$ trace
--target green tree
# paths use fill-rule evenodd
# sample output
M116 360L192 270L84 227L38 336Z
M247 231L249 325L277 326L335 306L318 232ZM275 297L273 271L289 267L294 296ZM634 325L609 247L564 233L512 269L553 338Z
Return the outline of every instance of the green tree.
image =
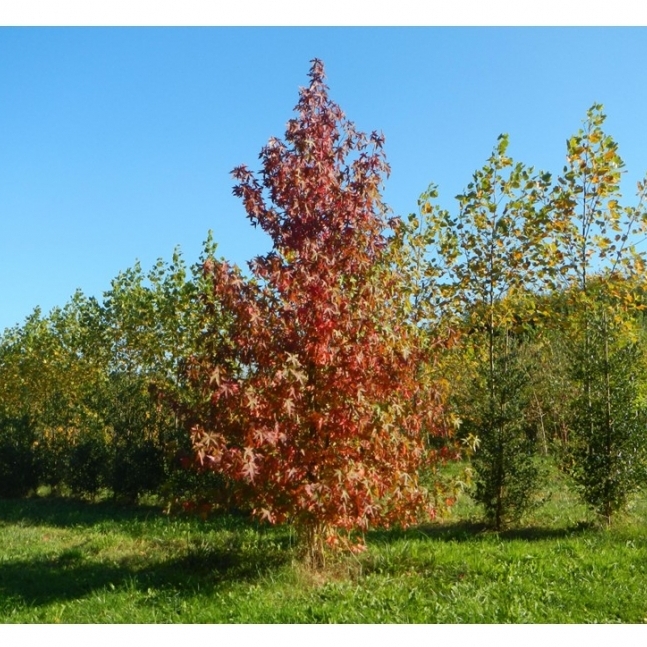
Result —
M455 217L431 204L437 193L433 185L419 198L420 216L412 216L407 226L412 234L419 230L417 246L422 243L428 246L427 263L422 263L420 299L424 292L432 310L440 310L462 334L460 344L454 352L465 353L473 367L469 399L457 397L459 415L463 422L463 433L478 439L479 447L474 456L476 499L484 506L486 518L497 529L519 517L532 503L540 484L535 458L535 441L526 417L528 369L522 366L519 357L520 334L531 335L530 321L537 316L533 292L549 285L556 271L551 258L545 254L548 233L553 225L548 199L550 176L514 162L507 154L508 138L503 134L487 164L476 173L464 193L458 196L459 210Z
M622 508L645 477L640 467L647 455L647 437L644 432L644 410L638 398L638 386L644 378L641 342L635 334L636 311L639 306L633 287L645 268L644 255L635 248L635 234L645 229L647 214L644 205L647 189L644 182L638 183L639 204L635 207L621 207L619 203L621 174L624 166L615 141L602 130L605 118L601 105L595 104L588 112L584 126L567 143L567 164L554 192L554 205L561 223L551 250L564 258L563 280L569 303L562 324L572 360L571 376L576 387L576 396L572 404L572 441L570 451L571 471L585 501L610 523L614 513Z
M636 490L645 485L647 458L647 407L640 397L646 386L645 374L647 369L645 339L637 321L618 309L618 303L608 304L599 296L597 302L588 305L586 316L586 342L572 346L572 377L580 387L573 402L571 426L573 438L569 448L570 471L585 501L610 524L615 513L624 508Z
M151 271L145 274L139 263L118 275L112 282L110 290L104 293L102 314L110 348L112 371L143 376L170 401L178 401L187 396L185 361L202 342L206 328L212 322L205 317L204 298L206 287L202 267L207 260L214 258L216 248L210 231L197 264L188 269L179 249L174 250L171 263L159 259Z
M93 402L101 388L104 372L98 359L102 346L90 331L89 322L96 321L97 303L77 292L64 308L55 308L46 318L37 310L27 318L24 324L5 331L0 348L0 375L3 415L8 418L28 420L34 437L29 450L38 467L40 481L53 486L69 483L71 475L79 476L70 460L75 451L86 453L88 438L96 432L98 419ZM99 488L100 479L98 475L94 480Z
M117 493L132 500L141 491L155 489L166 479L165 494L173 506L188 496L196 496L195 487L204 487L205 481L181 475L181 463L187 463L192 452L186 427L193 423L183 420L185 413L204 406L191 387L186 358L205 352L214 344L213 336L207 334L212 326L217 326L222 337L226 338L226 316L215 316L217 304L205 301L206 285L202 268L205 262L214 258L216 248L210 232L199 261L189 269L177 248L169 264L160 258L150 272L144 273L139 263L117 276L104 296L102 313L110 354L110 382L103 405L113 434L113 469L110 486Z

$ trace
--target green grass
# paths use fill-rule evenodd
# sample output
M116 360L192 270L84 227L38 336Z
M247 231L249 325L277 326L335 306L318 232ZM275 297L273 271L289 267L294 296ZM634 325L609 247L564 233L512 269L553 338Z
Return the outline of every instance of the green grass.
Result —
M575 503L563 487L556 487L552 499L517 529L497 534L484 530L468 497L460 501L451 517L434 524L405 531L374 531L367 536L369 550L357 557L348 556L331 561L323 572L307 571L296 558L289 528L263 528L230 515L206 521L165 517L156 506L120 507L107 502L94 503L45 498L0 502L0 621L7 623L381 623L647 623L647 499L639 499L633 510L610 530L597 527L585 509Z

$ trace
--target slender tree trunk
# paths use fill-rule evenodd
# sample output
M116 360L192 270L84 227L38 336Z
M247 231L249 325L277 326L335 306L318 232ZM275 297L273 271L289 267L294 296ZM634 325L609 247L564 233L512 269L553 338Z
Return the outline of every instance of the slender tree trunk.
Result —
M297 528L297 535L303 554L306 565L313 570L317 570L325 568L327 551L326 540L329 529L324 523L316 522L311 522Z
M604 356L605 392L606 403L605 420L606 444L606 454L610 469L613 461L612 430L613 425L610 376L609 353L609 335L607 323L607 314L605 310L603 314ZM605 485L606 493L606 514L607 525L611 525L612 515L610 484L609 476L607 476Z

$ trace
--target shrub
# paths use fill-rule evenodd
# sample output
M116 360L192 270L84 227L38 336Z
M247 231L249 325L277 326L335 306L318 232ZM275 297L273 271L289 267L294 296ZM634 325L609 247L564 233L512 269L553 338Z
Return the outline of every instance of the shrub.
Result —
M34 446L37 440L35 431L31 422L27 417L17 418L0 417L0 497L10 498L24 496L37 487L39 483L39 469L34 450Z

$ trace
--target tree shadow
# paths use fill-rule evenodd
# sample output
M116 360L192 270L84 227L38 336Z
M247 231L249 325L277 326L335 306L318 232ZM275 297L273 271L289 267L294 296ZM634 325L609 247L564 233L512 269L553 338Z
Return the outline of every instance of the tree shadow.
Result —
M94 501L63 497L28 498L26 499L0 499L0 524L42 525L57 528L88 528L103 524L118 526L120 532L133 536L139 536L146 531L145 524L157 520L178 523L201 530L236 529L251 528L261 531L263 526L243 512L217 512L204 519L196 515L184 514L166 514L161 506L126 503L119 503L112 500Z
M0 500L0 522L36 525L46 525L54 527L65 528L78 526L85 527L91 526L107 521L119 523L130 521L145 521L153 517L158 517L162 515L162 511L160 507L149 505L120 504L113 501L102 501L94 502L71 498L45 497L43 498L15 499L6 499Z
M83 598L105 589L133 588L146 593L151 590L170 591L181 597L188 597L211 590L229 582L253 581L280 567L290 559L289 552L280 550L250 552L231 548L217 548L194 544L183 555L152 563L150 559L142 560L125 559L116 563L90 561L81 549L70 549L52 558L41 558L0 563L0 599L4 598L3 606L12 601L30 606L37 606Z
M286 533L271 531L266 542L263 537L267 534L258 525L241 516L223 515L205 520L195 517L183 518L181 523L190 532L178 531L176 518L171 520L175 527L168 540L162 540L159 553L129 554L115 560L102 559L81 545L61 551L57 555L15 560L0 560L0 607L17 603L34 606L79 599L107 589L133 588L139 591L170 590L176 595L189 597L230 582L252 581L280 567L291 559L290 538ZM167 520L160 507L118 504L111 501L90 502L74 499L52 498L35 498L14 500L0 500L0 525L42 525L57 528L88 528L106 523L115 526L119 533L144 537L156 534L156 520ZM238 530L259 530L258 541L246 544ZM221 540L211 541L208 531L227 529L225 544Z
M400 541L405 541L425 539L434 539L442 541L469 541L487 531L485 524L466 521L427 524L411 527L404 529L396 527L388 529L377 529L368 532L366 537L369 542L374 541L378 543L392 543Z
M583 521L575 524L564 527L557 527L534 526L519 528L513 528L497 533L502 540L523 540L528 542L573 537L595 528L594 522Z
M507 541L520 540L529 541L536 541L565 538L579 534L591 529L594 525L589 522L582 522L564 527L556 527L534 526L508 529L501 531L494 531L483 522L467 521L462 521L431 523L404 529L396 528L385 530L371 530L367 535L367 540L382 543L393 543L399 541L427 539L444 542L469 542L494 537Z

